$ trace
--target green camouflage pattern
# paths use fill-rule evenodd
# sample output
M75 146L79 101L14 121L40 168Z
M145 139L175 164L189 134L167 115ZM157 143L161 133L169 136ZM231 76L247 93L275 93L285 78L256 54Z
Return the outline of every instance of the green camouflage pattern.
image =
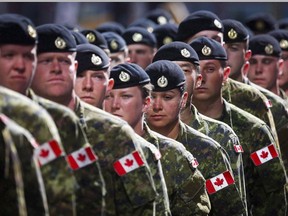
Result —
M90 215L94 214L97 215L105 215L105 201L104 197L106 192L105 183L103 178L101 169L100 165L98 161L94 162L94 163L76 170L73 172L77 182L74 186L75 192L76 210L76 214L79 215L87 214ZM76 115L72 110L64 106L54 102L41 97L35 95L33 91L30 88L28 92L28 97L41 106L46 109L53 119L58 129L60 137L62 141L63 146L67 155L72 153L84 147L90 146L82 128L79 118ZM91 200L95 200L92 203Z
M228 103L224 99L225 108L223 112L221 121L222 121L231 126L239 138L241 144L244 151L243 156L243 162L246 181L247 199L249 214L254 215L285 215L287 206L284 187L286 183L286 173L280 158L278 157L271 160L258 166L254 165L252 160L250 157L251 153L256 151L271 144L271 143L275 144L271 130L267 124L263 121L249 113L233 105Z
M149 211L150 216L154 214L154 201L157 196L157 194L150 168L145 160L144 153L139 142L139 136L137 136L131 127L125 121L89 104L82 101L77 97L76 102L75 112L82 122L84 130L90 143L98 157L106 185L107 192L105 201L107 208L106 215L142 215L143 212ZM136 150L139 152L144 162L144 165L122 176L118 176L114 169L113 163L125 156Z
M236 184L240 192L243 203L246 207L246 211L247 209L245 181L242 153L235 152L234 145L240 145L239 139L231 127L223 122L210 118L204 115L200 114L195 106L191 104L190 111L192 115L191 121L188 125L200 132L208 136L220 144L224 148L228 155L230 160L230 164L234 175L235 180L235 184ZM247 215L247 210L246 213Z
M288 105L288 96L284 90L280 88L279 91L280 95L279 96L283 99L285 103L285 106L287 109Z
M186 148L189 151L196 157L199 163L198 167L201 172L206 180L218 175L228 170L229 170L234 178L234 175L229 161L229 157L224 149L221 145L211 138L187 125L180 121L180 132L176 140L182 143ZM213 194L209 194L210 201L212 206L211 211L209 215L241 215L245 214L245 206L242 200L241 193L236 184L233 184ZM219 206L225 206L225 208L219 208Z
M196 168L192 167L191 162L192 164L193 155L189 152L186 149L182 144L172 139L165 137L154 131L150 130L146 123L144 125L145 134L143 137L158 148L162 155L161 160L164 175L166 182L170 204L170 208L173 216L200 215L206 215L210 212L211 206L208 194L207 193L205 185L205 180L201 172Z
M0 194L1 192L0 203L1 215L45 215L45 210L35 169L31 160L34 148L30 142L30 141L34 139L28 131L18 125L7 117L5 117L5 123L1 121L0 157ZM9 133L8 138L4 131L5 129Z
M50 215L72 215L75 213L74 192L75 179L72 172L69 169L65 157L65 152L56 126L53 120L46 110L28 98L16 92L0 86L0 112L4 114L13 120L19 125L29 131L39 145L43 144L53 139L57 141L60 147L63 151L63 154L54 160L40 167L42 177L44 182L49 210Z

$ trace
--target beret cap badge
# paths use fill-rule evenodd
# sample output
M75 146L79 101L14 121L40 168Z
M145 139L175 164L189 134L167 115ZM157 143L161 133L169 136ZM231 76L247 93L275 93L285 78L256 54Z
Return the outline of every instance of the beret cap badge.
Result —
M167 44L172 42L173 40L171 37L167 36L163 39L163 44Z
M185 48L181 50L181 55L186 58L190 57L190 52Z
M34 28L30 25L28 25L27 28L28 33L32 38L36 38L37 34L35 28Z
M168 85L168 81L166 77L162 76L157 80L157 85L162 88L164 88Z
M132 37L132 40L135 42L140 42L141 41L143 37L142 34L138 33L134 33Z
M265 46L265 53L268 54L268 55L273 53L273 46L270 44L269 44Z
M161 25L166 24L167 23L167 19L163 16L159 16L157 19L158 23Z
M280 42L280 47L283 49L287 49L288 47L288 41L284 39L283 38Z
M91 32L86 35L87 40L91 43L95 42L96 38L95 34L94 34Z
M209 56L210 55L212 51L211 48L205 45L204 46L201 51L204 56Z
M220 21L216 19L214 20L214 24L217 28L221 29L222 27L222 25Z
M123 82L128 82L130 79L130 75L124 71L121 71L120 75L119 73L119 79Z
M238 35L236 31L232 28L228 33L228 37L231 39L236 39Z
M102 63L102 59L98 56L94 54L92 54L91 61L94 65L100 65Z
M64 41L65 40L60 37L57 37L55 41L55 46L59 49L65 49L66 47L66 42Z
M118 42L117 44L116 40L113 39L110 43L110 45L113 50L117 50L118 48Z

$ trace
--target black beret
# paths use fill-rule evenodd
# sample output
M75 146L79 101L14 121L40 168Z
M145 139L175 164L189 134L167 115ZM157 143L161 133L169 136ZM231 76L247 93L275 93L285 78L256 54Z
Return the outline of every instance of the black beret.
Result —
M244 42L248 40L249 38L249 33L246 27L240 22L236 20L232 19L223 19L222 22L224 29L224 42L227 43Z
M188 44L183 42L178 41L174 41L159 48L153 58L153 62L161 60L180 61L187 61L193 63L191 64L199 65L199 59L197 54L193 48Z
M106 41L104 37L99 31L91 29L85 29L80 32L87 38L88 42L97 46L103 49L109 49Z
M147 13L146 18L150 19L151 20L158 25L162 25L170 22L173 20L172 15L166 10L162 8L157 8Z
M249 43L249 48L252 52L252 55L262 55L271 56L280 57L281 52L281 48L278 42L273 36L266 34L259 34L261 35L256 35L252 37Z
M268 32L274 30L276 25L276 21L274 17L271 14L267 13L259 12L261 13L257 13L250 16L244 21L244 24L255 33L260 34Z
M179 65L171 61L167 60L161 60L154 62L148 66L145 70L149 76L152 84L154 85L154 87L153 91L159 92L166 91L183 86L185 83L186 79L183 71Z
M113 89L127 88L130 87L148 84L150 81L150 79L146 72L139 65L132 63L123 63L117 65L112 68L110 74L110 78L114 78L114 84Z
M227 60L227 54L223 46L217 41L207 37L201 37L194 39L190 44L190 45L196 52L198 54L199 60L213 59L220 60Z
M128 48L127 47L125 40L118 34L114 32L104 32L102 34L107 42L110 52L110 53L114 53L122 51L123 51Z
M38 53L47 52L75 52L76 50L76 42L70 30L69 30L65 27L63 25L51 23L52 24L45 24L41 25L36 28L38 35L39 39L37 51Z
M77 74L82 72L86 70L93 70L95 71L105 69L109 67L110 65L110 59L104 51L100 48L95 45L87 43L88 44L81 44L77 46L77 50L76 59L78 62Z
M106 22L101 24L97 27L96 26L96 30L100 32L101 33L105 32L109 32L111 31L116 33L120 35L122 35L125 29L125 27L121 24L117 22L111 21L110 22Z
M287 51L288 51L288 30L284 29L276 29L278 30L274 30L268 33L268 34L272 36L277 39L282 50Z
M81 33L77 31L70 30L76 42L76 45L82 44L89 43L87 38Z
M170 43L173 41L177 40L176 39L178 28L178 27L176 24L172 23L165 23L167 24L159 25L155 28L154 29L153 34L155 35L157 42L157 46L159 49L162 45Z
M288 18L284 18L280 19L277 21L276 22L276 26L280 29L288 29Z
M180 23L178 28L177 39L178 40L183 41L201 31L206 30L212 30L216 31L223 32L223 26L220 19L217 15L212 12L204 10L200 10L193 13L192 13L182 21Z
M37 43L38 37L35 27L31 20L28 18L18 14L8 13L0 15L0 44L13 44L28 45L32 45Z
M157 24L155 24L152 20L145 18L140 18L136 20L130 24L129 24L127 28L134 27L140 27L144 28L150 32L151 34L157 26Z
M154 35L144 28L140 27L129 27L131 28L127 28L122 35L127 45L134 44L142 44L147 45L151 47L157 47L157 43L156 39Z

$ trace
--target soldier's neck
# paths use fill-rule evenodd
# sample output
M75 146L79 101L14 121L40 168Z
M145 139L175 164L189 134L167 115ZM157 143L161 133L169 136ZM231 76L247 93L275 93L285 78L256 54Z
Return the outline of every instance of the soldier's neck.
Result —
M190 106L186 105L184 109L182 109L180 116L182 122L186 123L184 124L189 124L192 118L193 118L193 114L190 109Z
M223 110L224 108L223 99L220 97L212 101L210 100L203 101L193 100L193 103L199 112L204 115L214 119L219 119L222 115Z

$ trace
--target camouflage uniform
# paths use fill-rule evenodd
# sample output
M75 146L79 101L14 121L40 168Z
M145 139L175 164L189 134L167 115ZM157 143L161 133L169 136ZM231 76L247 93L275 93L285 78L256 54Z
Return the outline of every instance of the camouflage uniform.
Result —
M237 186L240 191L243 202L247 209L246 195L245 180L243 164L242 153L235 151L235 146L239 146L241 144L238 137L230 126L220 121L215 120L199 113L195 106L191 103L190 109L192 116L191 121L187 124L196 130L208 136L219 143L226 151L229 156L230 160L230 164L235 178L235 182Z
M210 212L211 206L209 198L205 188L205 180L201 173L197 168L192 165L194 156L191 153L187 151L183 145L154 131L151 131L145 123L144 126L145 133L144 138L151 143L153 143L160 151L162 156L161 161L163 169L169 197L171 211L173 216L178 215L206 215Z
M75 209L74 198L74 194L73 192L75 184L75 179L68 167L67 163L65 159L65 154L56 125L47 111L26 97L16 92L0 86L0 102L1 112L13 120L18 124L29 131L35 139L40 148L42 144L43 144L52 140L56 140L62 153L59 157L40 167L42 177L44 182L50 214L55 214L60 215L64 214L73 215Z
M195 156L199 162L199 169L203 174L203 175L206 180L218 175L228 170L232 173L232 171L228 157L226 152L223 147L219 145L216 141L190 127L182 122L180 122L180 132L176 140L182 143L186 147L188 151L193 152ZM210 199L212 207L211 210L210 215L242 215L246 213L245 206L242 199L240 192L235 184L233 184L213 194L210 194ZM221 206L226 206L226 208L221 208Z
M230 125L238 136L244 151L243 156L243 161L246 180L247 198L249 213L255 215L285 215L286 209L286 202L284 190L284 186L286 182L286 173L279 157L273 159L258 166L254 165L250 157L251 154L275 142L271 133L271 130L267 124L258 118L247 112L238 108L235 106L224 101L225 108L223 112L220 120Z
M284 98L285 104L285 106L288 107L288 96L284 90L280 88L280 95L279 95L283 100Z
M98 157L101 166L106 168L102 169L107 191L107 196L106 203L109 207L107 211L107 215L154 215L154 201L157 196L155 187L151 171L145 160L144 153L141 147L143 142L148 142L143 139L140 143L141 137L137 136L128 124L122 120L106 112L81 101L76 96L76 104L75 111L81 120L88 139ZM120 176L116 173L112 164L124 156L136 150L139 152L142 158L145 162L144 165L124 175Z
M99 162L96 161L86 166L82 167L78 169L73 172L76 179L77 183L74 187L76 191L76 211L77 215L88 214L93 214L100 215L104 214L105 210L105 200L104 198L106 191L105 185L100 166ZM33 91L30 88L28 91L28 97L46 109L53 119L58 129L62 142L64 148L67 155L71 154L76 151L82 148L91 147L82 128L80 121L75 114L75 113L66 107L54 102L41 97L35 95ZM84 159L88 161L87 155ZM79 156L82 155L80 151Z
M18 125L10 119L2 114L1 114L1 133L0 150L1 154L0 159L0 190L1 196L0 201L1 215L44 215L50 212L45 212L44 203L42 196L40 189L35 168L32 161L31 162L34 147L33 146L34 139L28 131Z

